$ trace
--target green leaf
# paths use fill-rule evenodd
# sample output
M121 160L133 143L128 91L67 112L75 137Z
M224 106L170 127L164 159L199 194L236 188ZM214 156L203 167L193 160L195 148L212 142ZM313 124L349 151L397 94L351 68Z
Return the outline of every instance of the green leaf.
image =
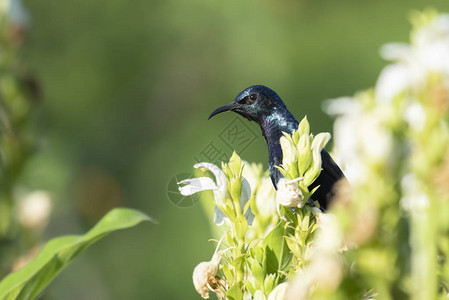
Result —
M257 287L263 287L264 282L264 278L265 274L263 268L260 264L259 262L252 258L251 258L249 259L248 260L248 264L252 274L253 275L255 280L257 281L258 285Z
M234 278L233 272L231 271L229 265L227 264L223 264L225 265L220 265L221 270L223 274L228 282L232 282Z
M287 264L290 259L291 254L284 238L286 232L283 222L279 222L277 226L264 238L263 243L265 247L265 257L264 266L266 274L276 273L284 268Z
M296 257L301 258L301 251L300 246L297 240L291 237L287 237L286 235L285 239L288 246L290 250Z
M243 299L243 293L239 286L235 285L234 285L227 291L226 295L229 300L239 300Z
M122 229L133 227L144 221L153 221L150 217L138 211L124 208L117 208L112 210L105 216L89 231L86 234L78 236L72 235L55 238L46 243L44 247L34 259L23 268L5 277L0 283L0 299L10 300L15 299L34 299L59 273L64 268L71 263L74 258L95 242L104 237L111 232Z

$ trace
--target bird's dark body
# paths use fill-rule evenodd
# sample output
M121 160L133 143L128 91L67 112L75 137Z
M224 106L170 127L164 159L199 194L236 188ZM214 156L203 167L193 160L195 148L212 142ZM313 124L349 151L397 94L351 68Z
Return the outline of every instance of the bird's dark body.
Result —
M283 131L289 134L298 129L299 123L289 111L279 96L272 90L264 86L259 85L249 87L240 93L232 103L221 107L214 111L209 118L219 113L230 110L236 112L249 120L259 124L268 147L269 163L269 170L271 179L276 189L278 180L283 177L279 170L274 166L279 166L282 162L283 155L280 140ZM323 210L326 210L335 193L335 185L338 180L344 178L344 174L328 153L324 148L321 153L322 161L322 170L319 176L311 186L313 188L319 185L317 191L312 195L312 199L318 201Z

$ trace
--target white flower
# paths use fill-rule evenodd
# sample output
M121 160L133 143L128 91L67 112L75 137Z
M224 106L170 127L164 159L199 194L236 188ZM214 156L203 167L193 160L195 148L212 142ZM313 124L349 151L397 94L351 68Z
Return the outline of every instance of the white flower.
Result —
M435 72L449 75L449 15L445 14L437 17L426 25L419 28L415 32L412 38L412 44L410 45L399 43L388 44L382 47L381 54L385 59L395 61L396 63L386 66L381 73L377 82L375 90L376 98L382 103L389 103L396 96L403 91L421 86L426 83L425 79L430 72Z
M216 184L210 177L203 177L187 179L177 183L180 185L185 185L179 187L179 190L182 195L187 196L203 191L209 190L213 190L214 197L216 202L220 203L224 202L228 192L227 185L228 181L226 176L222 170L214 164L202 162L195 165L194 164L194 168L198 168L202 167L210 171L214 174L216 180Z
M304 196L299 188L298 189L297 181L303 179L301 178L290 180L285 178L281 178L277 184L278 188L276 195L276 203L283 206L288 207L302 207L303 205Z
M428 24L418 29L413 38L413 43L415 50L415 54L417 61L425 70L444 73L445 74L449 74L449 14L441 15L435 18Z
M383 124L381 119L374 114L368 113L361 116L364 120L360 120L357 129L357 138L360 142L361 150L368 161L383 161L387 160L390 156L392 150L393 144L393 138L391 132L385 128Z
M50 195L46 192L42 191L35 191L28 195L20 202L19 207L18 216L19 220L23 226L30 228L43 228L48 222L52 206Z
M288 284L287 282L283 282L274 288L272 292L270 294L267 300L284 300L285 298L288 286Z
M392 99L400 93L409 88L412 84L412 71L409 66L402 63L397 63L386 66L381 72L377 81L375 88L375 92L376 98L380 103L384 103L386 104L392 101Z
M318 235L316 240L317 246L321 250L330 252L331 253L341 248L342 244L343 237L343 233L336 217L330 213L323 213L319 212L321 213L316 214L317 222L319 230Z
M254 295L253 300L265 300L267 299L264 293L262 292L264 291L258 290L254 293Z
M417 102L414 102L407 106L404 113L404 118L405 120L412 129L419 131L423 130L426 120L426 114L424 108L421 104Z
M393 137L390 131L386 129L383 123L389 112L385 106L380 106L376 109L368 110L364 109L357 99L340 98L342 99L331 100L325 109L329 114L339 114L334 124L334 144L336 160L341 165L346 176L351 183L356 184L362 182L366 179L366 162L388 160L391 156L393 145ZM345 108L345 112L338 108L340 105Z
M224 221L229 220L223 212L218 206L224 206L229 194L228 189L228 180L224 172L220 168L213 164L204 162L194 165L195 169L202 167L210 171L214 174L216 180L216 184L211 178L207 177L191 178L178 182L179 190L182 195L187 196L200 192L208 190L212 190L213 192L216 205L215 207L214 222L219 226L224 224ZM242 209L251 197L251 188L247 180L243 178L241 191L240 204ZM251 226L254 216L249 208L245 216Z
M221 255L219 253L215 253L210 261L206 262L202 262L195 267L193 274L193 281L195 288L202 298L207 299L209 298L209 291L213 291L217 293L221 292L220 288L224 287L224 282L216 275L218 266L221 259Z
M421 214L429 205L429 199L427 195L422 188L422 184L416 177L414 173L408 173L402 178L401 182L401 186L403 193L400 203L403 209L413 214Z
M349 182L354 183L363 179L365 176L362 166L360 153L359 151L357 131L359 121L362 121L361 115L363 111L361 105L353 98L345 97L326 101L324 108L325 112L331 115L336 115L338 116L334 123L334 150L335 158L341 167L349 181Z

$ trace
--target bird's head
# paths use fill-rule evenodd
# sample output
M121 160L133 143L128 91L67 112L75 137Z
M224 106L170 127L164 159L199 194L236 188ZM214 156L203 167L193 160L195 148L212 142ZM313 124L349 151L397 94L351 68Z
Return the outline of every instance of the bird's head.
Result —
M274 91L267 87L262 85L256 85L247 88L238 94L234 101L229 104L217 108L209 117L209 119L218 114L227 111L233 111L250 120L260 123L262 119L272 114L279 109L285 109L285 105L280 98Z

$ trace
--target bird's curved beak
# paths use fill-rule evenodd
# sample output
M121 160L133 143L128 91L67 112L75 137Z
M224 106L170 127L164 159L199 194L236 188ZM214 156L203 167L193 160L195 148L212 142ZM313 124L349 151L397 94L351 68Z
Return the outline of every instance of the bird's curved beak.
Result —
M233 101L232 103L222 106L213 111L211 115L210 115L208 119L209 119L218 114L226 111L233 110L233 109L235 106Z

